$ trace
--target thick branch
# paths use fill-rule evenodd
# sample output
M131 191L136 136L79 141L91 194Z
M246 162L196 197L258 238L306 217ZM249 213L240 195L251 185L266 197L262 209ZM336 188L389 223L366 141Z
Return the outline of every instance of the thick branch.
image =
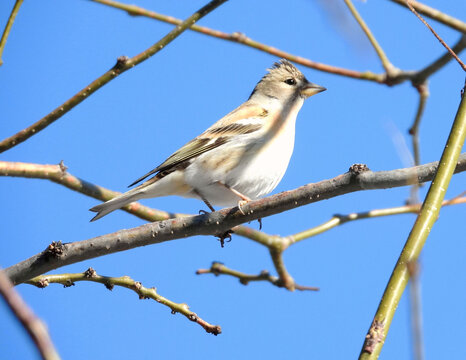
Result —
M76 94L71 98L44 117L38 121L14 135L0 142L0 153L5 151L26 140L48 126L109 82L124 72L132 68L156 54L197 21L228 0L213 0L196 12L171 31L163 38L153 45L141 53L131 58L123 56L119 58L115 66Z
M178 313L182 314L191 321L195 322L202 326L207 332L216 335L220 334L221 330L220 326L210 324L201 318L195 313L189 310L189 306L184 303L176 303L158 294L155 288L146 288L139 282L132 279L128 276L118 277L111 277L98 275L94 269L90 268L83 273L63 274L59 274L40 276L31 279L27 283L43 289L51 283L59 283L67 287L75 285L75 282L86 281L95 282L103 284L111 291L115 285L132 290L137 293L140 299L152 299L170 308L173 314Z
M16 317L21 323L37 347L43 359L48 360L58 360L60 358L51 340L46 327L42 322L32 311L14 288L13 285L3 271L0 268L0 294L4 299L6 303Z
M352 166L351 171L331 179L303 186L294 190L284 192L262 199L252 201L242 206L242 211L235 207L197 216L193 216L167 220L146 224L136 228L121 231L78 242L63 244L55 244L42 252L5 270L13 283L17 284L56 268L88 259L138 247L196 235L212 235L223 234L228 230L239 224L279 213L305 205L356 191L374 189L383 189L408 185L418 182L430 181L436 172L438 163L436 162L415 167L388 171L373 172L369 170L359 173L361 166ZM455 172L466 171L466 153L460 156Z

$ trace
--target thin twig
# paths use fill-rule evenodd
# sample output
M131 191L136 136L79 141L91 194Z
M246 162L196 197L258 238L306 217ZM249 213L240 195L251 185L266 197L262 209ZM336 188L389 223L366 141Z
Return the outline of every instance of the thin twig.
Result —
M418 214L421 208L421 204L404 205L404 206L370 210L366 212L352 213L345 215L336 215L327 221L319 225L304 231L285 237L291 243L290 245L320 234L336 227L352 221L381 217L404 214ZM466 204L466 197L460 195L449 200L445 200L442 204L442 206L449 206L453 205Z
M23 2L23 0L16 0L16 2L13 8L6 25L4 31L0 40L0 66L3 64L2 55L10 32L15 19L21 6Z
M218 262L213 262L209 269L200 269L195 272L199 275L204 274L224 275L228 275L239 279L239 282L244 285L248 285L249 282L262 281L266 281L277 287L285 287L283 283L279 277L273 276L266 270L261 271L258 275L252 275L241 272L231 269L227 267L223 264ZM319 291L319 287L304 286L293 283L293 290L308 291Z
M102 87L124 72L132 68L151 57L161 50L197 21L228 0L212 0L205 6L196 12L171 31L164 37L146 50L131 58L125 56L119 57L116 65L91 83L71 98L44 117L38 121L14 135L0 142L0 153L5 151L26 140L51 124Z
M424 68L416 72L411 78L413 86L416 86L424 82L433 74L439 70L447 64L453 58L450 52L446 51L443 55ZM458 54L466 48L466 34L463 34L458 41L452 48L454 53Z
M420 13L430 18L450 27L459 31L466 34L466 23L460 20L429 6L423 4L417 1L411 1L411 5ZM391 0L391 1L403 6L408 7L406 0Z
M419 129L420 123L424 112L427 100L429 95L429 91L427 82L425 82L416 86L419 96L419 101L417 110L413 124L409 130L412 140L412 145L414 164L416 166L420 164L420 152ZM416 184L411 187L411 193L409 201L410 204L414 204L419 202L419 193L420 184Z
M90 239L71 243L61 244L59 254L49 248L5 270L12 281L17 284L62 266L105 255L134 248L197 235L220 235L239 224L263 218L305 205L356 191L387 188L410 185L414 182L413 174L417 174L419 182L430 181L436 172L438 163L431 163L415 167L388 171L374 172L368 170L364 171L362 165L352 166L351 171L331 179L309 184L293 190L284 192L261 199L252 201L242 206L242 211L237 207L224 209L207 214L166 220L147 224L131 229L124 230ZM455 163L456 167L455 172L466 171L466 153ZM0 161L0 174L3 165ZM58 245L54 244L52 248Z
M24 301L19 294L14 288L13 285L5 274L3 270L0 269L0 294L4 299L6 303L14 315L21 323L35 344L43 359L48 360L58 360L60 357L57 352L53 343L51 340L46 327L42 321L38 318Z
M447 190L466 137L466 98L463 90L461 102L442 155L437 172L428 192L420 212L397 262L387 285L362 349L359 358L363 360L377 359L380 353L397 307L409 279L407 264L417 261L429 234L438 217L443 199ZM374 343L373 328L375 323L384 324L378 331L378 336Z
M382 48L377 41L375 37L372 33L370 29L364 21L353 4L351 0L344 0L346 4L353 16L360 26L366 35L380 59L385 70L388 75L391 76L400 70L394 67L389 60Z
M338 67L313 61L309 59L289 53L271 46L254 40L248 37L244 34L240 32L235 32L230 34L219 30L213 29L204 26L194 25L189 29L205 35L240 44L283 58L287 59L301 65L321 71L362 80L374 81L380 83L384 83L385 79L384 74L376 74L368 71L362 72ZM135 5L131 5L111 0L91 0L91 1L125 11L132 16L142 16L168 23L178 25L183 21L171 16L162 14L152 11L143 8Z
M406 0L407 5L412 12L416 15L433 34L437 39L450 53L457 61L460 65L462 67L463 71L466 71L466 65L461 61L457 55L445 42L435 31L422 17L411 4L412 0Z
M215 335L221 334L221 327L217 325L213 325L200 318L197 314L189 310L189 306L184 303L176 303L158 294L155 288L146 288L139 282L132 279L128 276L118 277L111 277L98 275L94 269L90 268L83 273L73 273L46 275L38 276L27 281L26 284L34 285L40 288L44 288L51 283L59 283L67 287L75 285L75 282L84 281L94 282L104 284L111 291L115 285L132 290L137 293L140 299L152 299L159 303L163 304L171 309L172 314L179 313L183 315L191 321L195 322L202 326L207 333L211 333Z

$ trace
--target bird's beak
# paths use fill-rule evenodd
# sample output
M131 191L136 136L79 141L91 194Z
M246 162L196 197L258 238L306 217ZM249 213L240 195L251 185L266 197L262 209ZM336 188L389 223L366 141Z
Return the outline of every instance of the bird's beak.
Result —
M327 90L326 88L316 84L309 82L303 87L301 91L301 95L305 96L306 98L316 94L324 91Z

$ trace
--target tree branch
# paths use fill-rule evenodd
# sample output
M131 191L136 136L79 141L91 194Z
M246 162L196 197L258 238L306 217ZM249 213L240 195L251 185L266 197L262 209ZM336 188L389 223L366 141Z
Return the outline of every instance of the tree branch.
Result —
M0 153L5 151L26 140L48 126L109 82L124 72L132 68L156 54L197 21L228 0L212 0L205 6L196 12L180 24L178 25L164 37L156 43L141 53L131 58L124 56L120 57L114 67L95 80L71 98L44 117L38 121L14 135L0 142Z
M354 6L351 0L343 0L349 9L353 16L360 26L363 31L366 35L373 47L382 63L383 66L387 74L390 76L400 71L394 67L381 47L372 33L370 29L360 15L357 10Z
M136 228L116 232L82 241L64 244L58 243L53 243L44 251L5 270L13 283L17 284L56 268L88 259L138 247L196 235L219 235L239 224L279 213L305 205L356 191L374 189L383 189L408 185L418 182L431 181L437 169L438 163L436 162L415 167L388 171L373 172L361 166L351 166L351 171L331 179L303 186L294 190L284 192L265 198L249 202L242 206L242 212L236 207L201 215L172 219L146 224ZM466 153L460 156L455 172L466 171Z
M462 21L431 7L423 4L417 1L411 1L412 6L420 13L430 18L450 27L459 31L466 34L466 23L462 22ZM390 0L393 2L403 6L408 7L406 0Z
M110 277L98 275L93 268L90 268L83 273L63 274L58 274L39 276L33 278L25 283L41 288L45 288L51 283L59 283L64 285L64 287L69 287L75 285L75 282L84 281L97 282L105 285L107 289L112 290L114 286L120 286L132 290L137 293L140 299L152 299L168 307L172 310L172 314L179 313L183 315L191 321L195 322L202 326L207 333L211 333L217 335L221 333L221 327L217 325L213 325L200 318L197 314L189 310L189 306L184 303L176 303L158 294L155 288L146 288L139 282L132 279L128 276L118 277Z
M35 344L43 359L48 360L59 360L60 358L51 340L46 327L42 322L32 311L14 288L13 285L5 274L3 270L0 269L0 294L4 299L6 303L16 317L21 323Z
M20 8L23 2L23 0L16 0L16 1L6 25L4 31L0 40L0 66L3 65L2 55L6 44L6 42L12 27L15 19Z
M199 275L204 274L214 274L215 276L224 275L228 275L239 279L239 282L244 285L248 285L249 282L262 281L266 281L277 287L285 287L283 283L280 278L270 275L269 271L263 270L257 275L252 275L241 272L231 269L227 267L223 264L218 262L213 262L209 269L200 269L195 272ZM294 284L294 289L302 291L319 291L319 287L301 286L303 285Z
M438 217L443 199L449 184L466 137L466 100L463 92L462 99L442 155L437 172L428 192L421 210L405 244L387 285L371 326L358 359L365 360L378 358L400 299L409 280L408 264L412 263L417 261L429 234ZM376 337L371 336L375 330L377 326Z
M406 0L407 5L409 8L418 18L432 33L437 39L448 51L455 59L459 64L462 67L463 71L466 71L466 65L461 61L457 55L445 42L435 31L427 22L416 10L412 5L412 0Z

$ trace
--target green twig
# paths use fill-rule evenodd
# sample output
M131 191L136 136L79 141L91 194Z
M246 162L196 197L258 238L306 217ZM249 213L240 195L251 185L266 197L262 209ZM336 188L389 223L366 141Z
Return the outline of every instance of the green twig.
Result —
M278 287L286 287L282 280L278 277L270 275L269 271L263 270L257 275L252 275L228 268L224 264L217 262L213 262L209 269L200 269L195 272L199 275L204 274L224 275L228 275L239 279L240 283L247 286L249 282L262 281L266 281ZM317 291L320 289L318 287L314 287L298 285L293 282L293 290L308 291Z
M120 57L114 67L95 80L71 98L41 119L27 128L22 130L16 134L0 142L0 153L1 153L26 140L46 127L58 119L66 113L91 95L99 89L124 72L134 67L154 55L161 50L197 21L228 0L212 0L205 6L196 12L180 24L178 25L164 37L156 43L141 53L131 58L124 56Z
M23 0L16 0L16 1L6 25L4 31L0 40L0 67L3 63L2 56L6 42L17 14L23 2Z
M409 279L408 264L417 261L431 229L438 217L442 203L466 137L466 101L463 93L459 108L438 167L437 173L432 182L419 215L411 231L386 288L363 346L360 356L361 360L377 359L380 353L399 301Z
M44 275L35 277L26 282L27 284L34 285L40 288L44 288L51 283L59 283L67 287L75 285L75 282L84 281L97 282L105 285L111 291L115 285L132 290L138 294L140 299L152 299L170 308L173 314L178 313L182 314L191 321L195 322L202 326L207 332L216 335L221 334L221 328L217 325L212 325L202 319L195 313L189 310L189 306L184 303L176 303L158 294L155 288L146 288L139 282L132 279L128 276L118 277L110 277L98 275L94 269L90 268L83 273Z

